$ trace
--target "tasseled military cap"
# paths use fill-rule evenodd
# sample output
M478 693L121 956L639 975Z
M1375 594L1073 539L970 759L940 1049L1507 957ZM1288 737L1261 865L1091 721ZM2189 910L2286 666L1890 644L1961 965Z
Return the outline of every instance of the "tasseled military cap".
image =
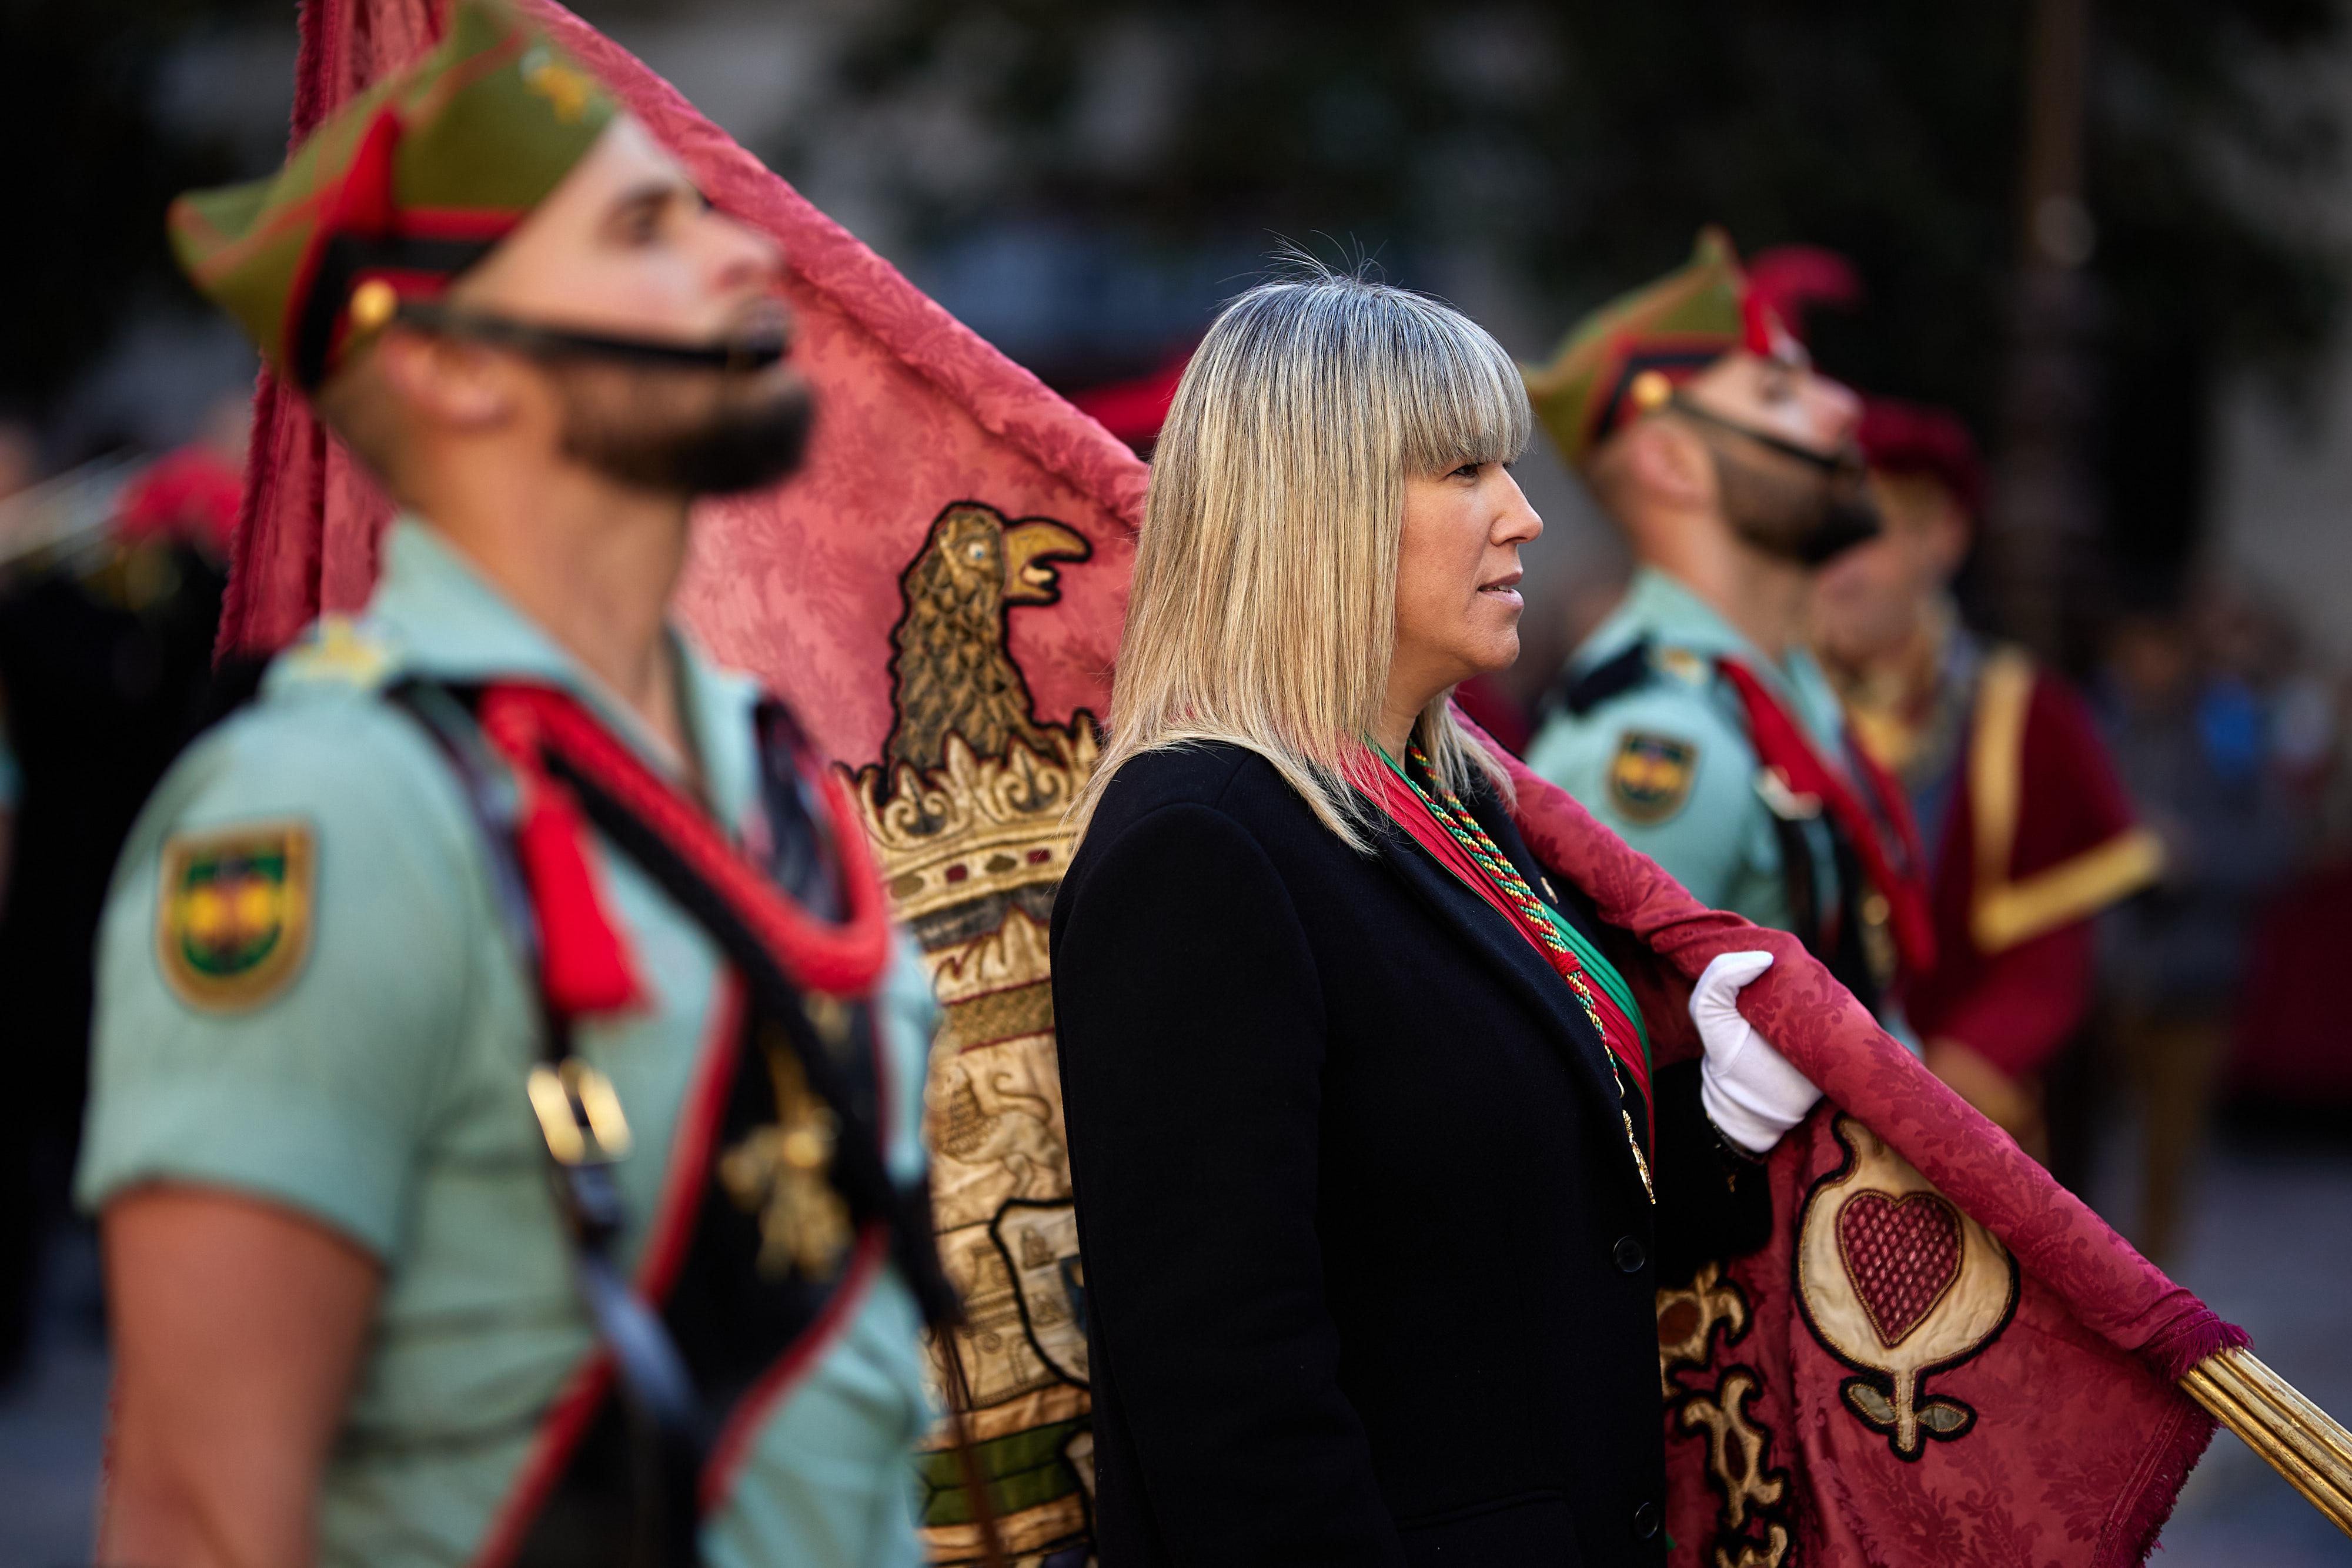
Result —
M1741 348L1768 357L1801 359L1802 352L1769 305L1753 292L1725 232L1711 225L1701 232L1689 262L1664 277L1620 297L1589 315L1570 333L1549 365L1523 369L1528 391L1538 417L1570 465L1581 469L1594 448L1623 422L1664 405L1677 384L1698 374L1725 355Z
M441 43L332 115L266 181L184 194L173 204L168 222L176 257L201 291L236 318L270 363L301 388L318 387L352 348L387 323L404 300L432 299L514 229L591 149L618 110L610 95L586 69L498 0L457 0Z

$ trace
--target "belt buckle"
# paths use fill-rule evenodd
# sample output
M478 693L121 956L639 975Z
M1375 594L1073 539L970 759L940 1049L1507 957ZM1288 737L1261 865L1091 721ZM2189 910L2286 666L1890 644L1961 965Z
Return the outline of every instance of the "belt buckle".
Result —
M568 1166L613 1164L629 1155L633 1140L616 1092L606 1074L576 1058L567 1058L559 1064L537 1063L530 1069L526 1086L548 1150L558 1164Z

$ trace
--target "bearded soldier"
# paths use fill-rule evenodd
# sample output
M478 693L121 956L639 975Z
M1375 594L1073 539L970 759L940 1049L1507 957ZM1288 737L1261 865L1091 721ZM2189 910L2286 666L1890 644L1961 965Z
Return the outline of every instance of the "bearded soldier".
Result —
M120 1354L102 1559L125 1563L914 1563L908 1451L928 1421L918 1331L953 1313L929 1247L918 1131L929 989L895 940L855 816L779 706L695 651L667 619L696 497L764 486L796 464L811 400L786 358L780 257L766 239L709 208L677 165L577 63L497 5L463 0L438 47L327 121L265 183L184 197L171 216L180 259L402 503L364 614L327 620L269 670L257 701L201 740L161 785L121 861L100 934L95 1100L79 1195L101 1218Z
M1902 791L1847 738L1836 695L1803 644L1808 593L1818 569L1877 529L1855 439L1860 401L1817 371L1767 303L1752 292L1726 236L1709 228L1685 267L1604 307L1577 327L1550 364L1527 372L1530 394L1549 433L1627 540L1639 566L1624 601L1574 653L1547 703L1527 760L1708 904L1797 934L1847 987L1887 1018L1901 977L1927 967L1933 933Z

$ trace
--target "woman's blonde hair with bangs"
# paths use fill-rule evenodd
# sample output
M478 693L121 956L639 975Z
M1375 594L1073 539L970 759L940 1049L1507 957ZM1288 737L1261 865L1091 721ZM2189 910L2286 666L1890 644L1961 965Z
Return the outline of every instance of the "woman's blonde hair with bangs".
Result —
M1294 258L1301 274L1252 287L1221 312L1183 374L1155 451L1116 675L1106 748L1075 813L1083 824L1122 765L1144 752L1202 742L1229 742L1264 755L1339 837L1368 852L1366 804L1348 778L1382 710L1395 636L1396 583L1407 476L1517 457L1529 437L1532 415L1517 366L1488 333L1450 307L1425 296ZM1442 779L1459 790L1480 772L1508 794L1502 768L1463 733L1443 695L1420 715L1414 733Z

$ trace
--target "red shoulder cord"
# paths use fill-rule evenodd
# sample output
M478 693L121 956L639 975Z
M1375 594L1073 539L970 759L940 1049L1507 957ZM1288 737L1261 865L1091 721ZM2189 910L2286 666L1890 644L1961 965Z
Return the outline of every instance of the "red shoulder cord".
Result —
M1779 769L1791 790L1818 798L1854 847L1870 884L1887 900L1893 935L1906 976L1916 978L1933 967L1936 944L1918 836L1906 798L1892 778L1855 747L1849 748L1879 810L1874 817L1842 775L1824 762L1801 727L1754 673L1733 658L1718 658L1716 665L1738 692L1746 710L1752 741L1763 764ZM1906 863L1899 870L1889 854L1885 834L1891 828Z
M551 1006L572 1015L624 1009L642 1000L643 988L593 868L586 824L572 789L547 770L551 755L590 779L667 841L763 941L787 976L805 989L848 998L871 993L888 958L887 905L866 838L841 783L826 774L803 775L824 803L836 854L846 915L839 925L820 921L788 897L729 840L709 815L568 694L541 685L499 685L485 688L478 711L484 735L514 771L521 792L517 852L540 928L541 978Z

